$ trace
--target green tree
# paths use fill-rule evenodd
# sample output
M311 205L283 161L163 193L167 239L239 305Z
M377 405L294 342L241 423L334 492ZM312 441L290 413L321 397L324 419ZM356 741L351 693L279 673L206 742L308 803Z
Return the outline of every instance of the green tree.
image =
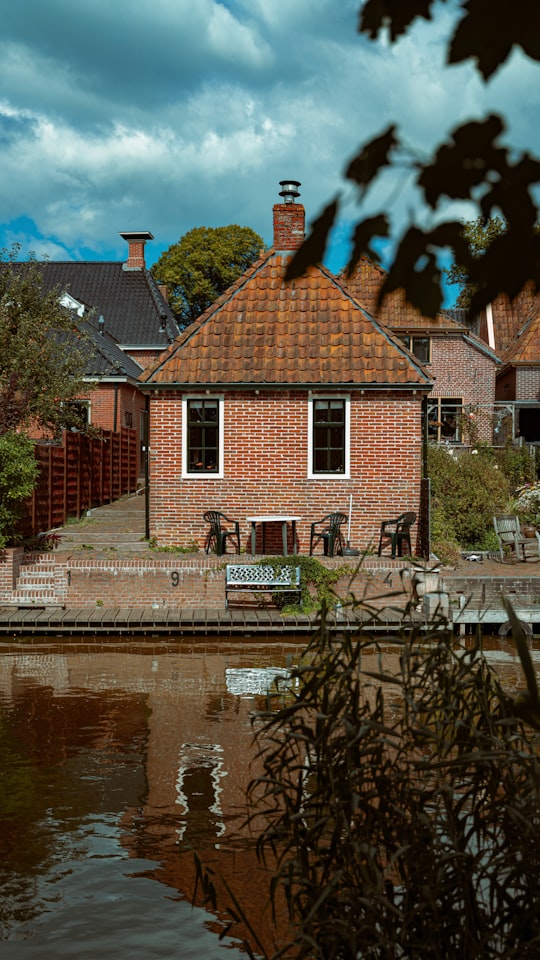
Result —
M502 234L505 230L505 225L500 217L493 217L486 222L481 216L472 221L464 222L462 230L462 236L467 244L471 254L475 259L484 256L494 239ZM455 261L446 273L447 281L452 284L459 284L461 289L456 302L456 306L463 308L469 307L476 288L472 285L466 269L463 265Z
M539 214L532 190L540 180L540 161L526 152L513 151L502 144L506 125L499 114L491 114L459 125L427 160L414 155L394 122L371 141L364 143L346 168L345 175L356 186L360 206L372 186L377 186L388 167L399 168L402 180L406 175L433 214L431 227L410 223L397 238L397 248L380 293L380 301L395 289L403 288L408 299L426 316L434 316L443 304L442 271L438 264L438 254L451 250L468 277L474 291L468 307L473 315L503 292L514 298L530 279L540 288L540 238L536 229ZM454 5L462 17L455 22L447 44L447 66L472 59L486 84L517 47L534 60L540 60L540 5L532 0L516 0L511 18L503 4L495 5L488 0L460 0ZM419 16L429 20L438 0L366 0L360 10L359 31L376 41L381 34L394 44ZM449 203L474 203L484 221L501 216L507 229L494 238L483 256L475 256L462 233L462 220L445 219ZM339 196L327 205L288 267L289 278L301 275L309 264L322 261L329 232L341 207ZM390 234L389 213L385 210L360 219L355 226L348 269L352 271L362 254L378 259L372 241ZM485 30L489 22L489 40Z
M36 426L53 431L69 422L69 410L63 403L89 390L83 378L87 348L86 339L76 326L70 312L59 304L59 291L43 292L40 268L37 262L17 263L18 249L16 245L9 250L0 253L0 436L15 430L24 430Z
M38 473L33 444L25 432L38 428L53 433L71 423L72 411L65 402L89 390L83 376L88 348L87 339L76 326L70 312L60 305L57 291L43 292L41 270L35 261L17 263L19 247L15 245L9 250L0 252L0 547L5 546L14 534L24 501L31 495Z
M34 456L34 444L25 434L11 431L0 437L0 548L4 547L9 541L15 531L17 523L21 515L22 504L32 493L38 474L38 466Z
M180 321L187 325L196 319L257 259L264 247L263 239L250 228L230 225L216 228L198 227L189 231L163 253L151 270L156 281L167 286L171 306Z

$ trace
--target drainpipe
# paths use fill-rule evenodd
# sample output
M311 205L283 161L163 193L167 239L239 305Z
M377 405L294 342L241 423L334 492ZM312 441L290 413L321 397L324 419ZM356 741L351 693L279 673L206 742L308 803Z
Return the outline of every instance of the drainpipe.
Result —
M425 479L428 477L428 398L426 394L422 401L422 478Z
M421 485L422 493L421 518L423 530L421 536L421 545L424 555L424 559L429 560L431 552L431 506L430 483L428 472L428 397L426 394L422 401L422 481Z
M118 409L118 383L115 383L114 388L114 402L113 425L113 431L117 433Z

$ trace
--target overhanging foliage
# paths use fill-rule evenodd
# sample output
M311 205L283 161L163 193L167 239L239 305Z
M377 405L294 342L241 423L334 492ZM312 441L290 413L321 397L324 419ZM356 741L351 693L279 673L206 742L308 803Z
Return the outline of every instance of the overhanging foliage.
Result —
M533 193L540 180L540 161L526 152L510 151L503 143L505 124L501 115L493 114L466 122L455 128L427 161L412 157L395 124L362 146L344 173L356 187L360 207L368 191L389 166L406 170L436 221L430 228L410 223L397 240L397 250L379 295L379 303L394 290L402 287L409 302L427 316L434 317L443 304L442 277L437 258L442 249L453 251L455 261L464 268L474 291L468 307L473 315L503 292L514 298L529 280L540 290L540 238L536 229L538 210ZM447 65L473 59L484 81L488 82L516 46L534 60L540 60L540 5L532 0L518 0L508 10L502 5L495 6L488 0L462 0L456 5L462 14L447 42ZM360 11L359 30L375 41L385 32L392 44L407 32L417 18L431 19L436 0L366 0ZM508 228L495 238L483 257L474 257L462 233L462 221L450 219L441 221L449 201L473 202L483 220L501 216ZM340 199L334 198L313 225L310 235L291 261L287 275L289 279L302 275L308 266L322 259L329 233L340 211ZM387 211L359 219L353 234L352 254L346 269L351 273L362 255L376 256L373 242L390 234L390 223Z

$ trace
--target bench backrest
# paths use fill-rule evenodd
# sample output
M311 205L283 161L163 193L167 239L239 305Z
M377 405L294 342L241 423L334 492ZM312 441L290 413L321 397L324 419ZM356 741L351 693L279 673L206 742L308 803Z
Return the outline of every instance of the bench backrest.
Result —
M279 566L250 564L228 564L226 568L226 580L228 585L253 584L288 585L292 584L300 585L300 567L294 567L290 565Z

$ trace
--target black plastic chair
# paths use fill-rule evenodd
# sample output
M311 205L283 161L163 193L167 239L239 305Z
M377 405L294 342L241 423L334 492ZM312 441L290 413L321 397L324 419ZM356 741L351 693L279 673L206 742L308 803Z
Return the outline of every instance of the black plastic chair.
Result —
M321 540L323 544L324 555L331 557L337 554L343 554L343 550L345 542L341 532L342 525L348 521L348 515L338 512L334 512L329 514L320 520L311 524L310 551L311 556L315 547Z
M412 555L412 551L410 531L411 526L416 522L417 516L415 512L405 512L395 519L391 520L383 521L381 525L378 553L380 557L384 545L391 544L391 557L399 556ZM404 547L408 547L406 553L404 553Z
M234 544L236 548L236 553L240 554L240 536L239 523L230 519L224 514L218 511L208 511L203 514L204 521L210 524L205 543L205 552L208 554L213 548L219 557L227 552L227 540L231 540ZM232 525L232 528L225 527L223 523Z

